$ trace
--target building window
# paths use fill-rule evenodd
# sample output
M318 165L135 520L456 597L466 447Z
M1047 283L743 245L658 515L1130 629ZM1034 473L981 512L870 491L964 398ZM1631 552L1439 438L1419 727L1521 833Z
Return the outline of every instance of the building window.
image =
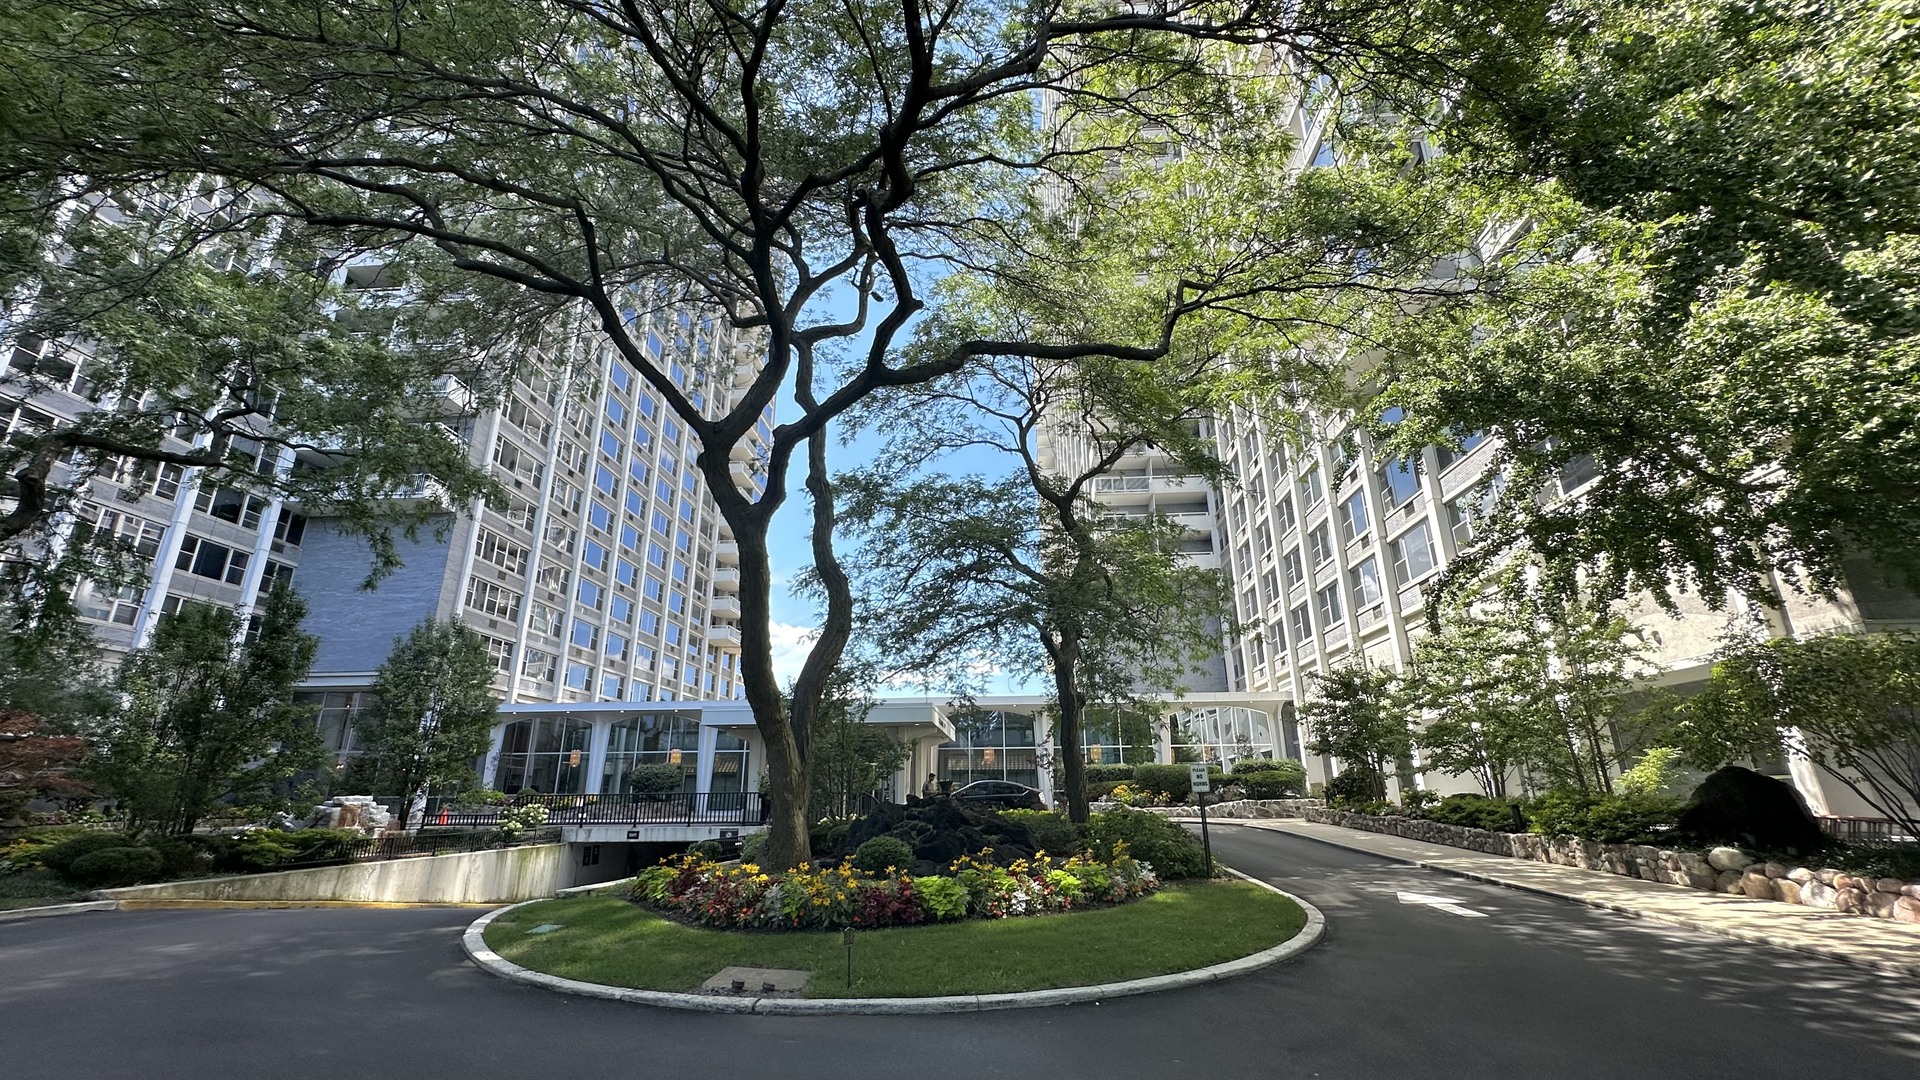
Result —
M274 532L274 541L291 546L299 546L304 538L304 531L308 519L283 507L279 513Z
M492 659L497 670L504 674L511 674L512 668L511 656L514 642L482 635L488 655Z
M1383 596L1383 590L1376 559L1370 556L1351 569L1350 574L1356 609L1363 610L1379 602Z
M569 662L567 666L565 684L570 689L581 691L586 691L591 679L591 669L585 664L577 662Z
M249 528L257 527L269 503L266 499L227 487L202 487L196 498L195 509L202 513Z
M597 626L584 620L576 619L573 623L572 633L570 639L572 644L583 649L592 650L597 646L599 630ZM584 689L583 685L575 688Z
M1468 548L1484 537L1486 522L1492 512L1498 493L1498 485L1486 485L1461 495L1446 505L1450 532L1457 546L1463 549Z
M1437 451L1440 469L1444 470L1463 459L1477 447L1485 442L1487 437L1484 431L1475 431L1464 436L1461 440L1461 447L1457 450L1447 446L1438 446Z
M1288 626L1290 636L1297 646L1305 647L1311 643L1312 632L1308 605L1303 602L1289 611Z
M1316 465L1296 481L1296 490L1303 508L1308 510L1321 504L1325 498L1325 490L1320 468Z
M483 527L479 530L475 553L479 559L517 576L526 574L529 555L529 548L508 540L492 530Z
M465 601L468 608L496 619L518 620L523 597L520 594L478 577L470 578Z
M1434 570L1436 563L1429 530L1426 523L1422 522L1395 539L1392 545L1395 579L1399 585L1404 586L1418 580Z
M503 735L502 750L494 781L497 790L515 793L524 790L550 794L577 794L585 791L593 728L589 721L567 716L544 716L513 721L506 725ZM574 689L585 689L586 672L582 667L581 684Z
M1315 598L1316 611L1323 626L1330 627L1339 622L1342 616L1342 608L1338 583L1328 585L1317 592Z
M1365 535L1369 526L1369 521L1364 492L1356 492L1341 503L1340 511L1341 527L1344 541L1351 543Z
M302 705L317 706L316 726L322 745L338 760L355 753L354 723L367 702L368 695L361 691L326 691L322 692L303 692L295 694L295 702Z
M958 712L952 717L957 737L941 746L936 755L936 778L956 789L979 780L1009 781L1036 788L1040 785L1035 753L1037 745L1035 721L1031 715L1009 711L975 709ZM1151 728L1147 728L1145 736L1122 742L1125 732L1094 714L1100 710L1088 709L1084 739L1090 760L1112 757L1118 763L1126 750L1138 744L1145 752L1144 760L1152 761Z
M111 587L95 581L85 581L74 592L74 606L83 617L130 627L136 620L142 599L142 591L132 586Z
M237 585L242 583L250 556L197 536L190 535L185 538L175 563L175 569L192 575Z
M558 659L555 655L544 651L530 648L525 651L521 666L521 676L526 679L530 679L540 683L551 683L556 679Z
M1282 557L1282 564L1285 581L1290 588L1298 588L1305 580L1305 569L1300 549L1296 547L1288 550Z
M582 605L597 610L599 609L603 598L603 590L599 585L591 581L583 579L579 582L577 593L578 600Z
M1331 560L1334 554L1334 548L1328 523L1323 521L1308 534L1308 551L1313 566L1317 567Z
M1389 508L1397 508L1412 500L1419 490L1419 471L1416 463L1410 459L1399 459L1385 463L1378 472L1382 491Z

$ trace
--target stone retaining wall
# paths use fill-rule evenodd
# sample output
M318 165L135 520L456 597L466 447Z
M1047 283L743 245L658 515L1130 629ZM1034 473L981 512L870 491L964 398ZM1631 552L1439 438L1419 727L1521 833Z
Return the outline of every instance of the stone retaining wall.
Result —
M1869 879L1838 870L1760 862L1734 847L1717 847L1706 853L1670 850L1646 845L1605 844L1571 838L1497 832L1410 818L1359 814L1313 806L1301 813L1306 820L1498 855L1607 872L1657 882L1920 924L1920 884L1891 878Z
M422 857L405 858L228 877L179 881L96 891L95 897L118 900L335 901L425 903L505 903L550 896L559 888L573 884L574 859L569 845L556 843Z

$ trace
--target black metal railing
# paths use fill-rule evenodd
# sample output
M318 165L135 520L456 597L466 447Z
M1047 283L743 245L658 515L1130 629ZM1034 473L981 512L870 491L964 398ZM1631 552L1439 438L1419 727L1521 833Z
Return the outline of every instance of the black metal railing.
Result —
M1820 816L1818 821L1823 831L1830 837L1850 844L1884 842L1915 839L1907 836L1896 822L1890 819L1867 816Z
M662 793L658 794L519 795L500 805L474 806L455 799L429 799L423 824L426 829L491 827L498 825L506 811L516 807L538 805L547 809L546 826L645 824L678 824L759 825L766 820L766 797L753 792Z
M277 865L278 869L287 869L460 853L531 844L560 842L561 834L558 828L527 829L508 839L498 830L479 831L399 833L367 838L331 838L300 851Z

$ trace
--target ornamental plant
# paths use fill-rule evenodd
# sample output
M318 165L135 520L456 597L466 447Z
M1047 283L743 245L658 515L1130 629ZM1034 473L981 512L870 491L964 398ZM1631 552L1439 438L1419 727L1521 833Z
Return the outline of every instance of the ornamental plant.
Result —
M637 876L631 895L634 901L698 924L731 929L802 930L904 926L966 918L1004 918L1064 911L1088 902L1116 903L1146 895L1159 885L1152 867L1128 854L1123 843L1109 860L1083 854L1059 861L1041 854L1003 866L994 863L991 848L952 862L949 876L910 877L894 870L872 875L848 865L824 868L799 867L777 876L750 862L728 867L695 852L657 865Z

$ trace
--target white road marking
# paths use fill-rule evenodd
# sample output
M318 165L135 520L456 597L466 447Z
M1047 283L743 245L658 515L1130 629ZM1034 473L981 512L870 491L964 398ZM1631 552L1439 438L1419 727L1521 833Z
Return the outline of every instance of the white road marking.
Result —
M1462 917L1477 918L1489 917L1486 913L1469 908L1450 898L1401 891L1396 894L1400 903L1427 906Z

